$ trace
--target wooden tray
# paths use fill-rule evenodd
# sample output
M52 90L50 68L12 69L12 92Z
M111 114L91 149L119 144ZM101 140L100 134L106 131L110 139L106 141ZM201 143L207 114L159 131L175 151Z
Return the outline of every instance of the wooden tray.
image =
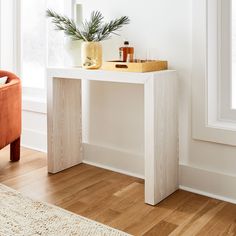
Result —
M155 61L146 61L136 62L132 62L126 63L128 62L114 61L108 61L103 63L102 69L105 70L115 71L130 72L141 72L139 73L155 71L166 70L168 69L168 63L167 61L163 61L157 60Z

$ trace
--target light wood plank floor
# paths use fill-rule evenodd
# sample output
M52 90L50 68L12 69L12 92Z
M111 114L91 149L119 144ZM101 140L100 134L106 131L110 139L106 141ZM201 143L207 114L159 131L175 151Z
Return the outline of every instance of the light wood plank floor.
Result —
M175 193L155 207L144 204L144 184L142 180L91 166L83 164L80 165L54 175L48 175L46 165L46 154L22 148L22 160L18 163L9 163L9 147L0 151L0 182L19 191L24 194L33 198L51 203L81 215L135 235L158 235L162 236L167 235L210 235L214 236L219 235L236 235L236 205L224 202L206 197L180 190Z

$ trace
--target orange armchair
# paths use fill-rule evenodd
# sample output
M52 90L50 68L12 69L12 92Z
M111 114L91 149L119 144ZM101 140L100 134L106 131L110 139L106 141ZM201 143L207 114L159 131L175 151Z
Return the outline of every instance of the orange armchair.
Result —
M7 76L8 78L6 84L0 86L0 149L10 144L10 161L18 161L20 158L20 147L21 125L21 82L19 78L15 75L9 72L0 70L0 77Z

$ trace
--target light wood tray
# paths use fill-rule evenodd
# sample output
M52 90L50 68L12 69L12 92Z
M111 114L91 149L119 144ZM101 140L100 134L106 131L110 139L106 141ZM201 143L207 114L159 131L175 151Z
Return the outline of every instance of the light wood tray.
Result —
M126 63L128 62L114 61L108 61L103 63L102 69L105 70L115 71L130 72L141 72L141 73L145 72L158 71L163 70L167 70L168 68L168 63L167 61L163 61L155 60L157 61L152 61L136 62L132 62Z

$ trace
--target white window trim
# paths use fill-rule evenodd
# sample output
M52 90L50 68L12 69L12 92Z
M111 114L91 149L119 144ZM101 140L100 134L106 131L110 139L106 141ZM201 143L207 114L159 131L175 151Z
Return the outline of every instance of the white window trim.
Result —
M218 43L219 53L218 57L219 59L218 64L219 72L218 70L219 80L220 85L219 90L219 120L224 121L233 122L235 123L236 114L236 110L232 110L232 0L217 0L218 4Z
M217 53L217 50L215 50L218 45L212 43L208 43L211 33L215 34L219 30L214 26L208 27L209 21L213 20L216 15L208 13L208 4L217 0L198 0L193 2L193 47L192 51L193 55L192 62L192 135L194 139L202 140L236 146L236 127L235 123L226 122L219 119L218 106L219 100L218 93L219 91L217 86L219 77L217 71L210 68L218 65L218 61L213 59L218 56L208 52L213 52Z

